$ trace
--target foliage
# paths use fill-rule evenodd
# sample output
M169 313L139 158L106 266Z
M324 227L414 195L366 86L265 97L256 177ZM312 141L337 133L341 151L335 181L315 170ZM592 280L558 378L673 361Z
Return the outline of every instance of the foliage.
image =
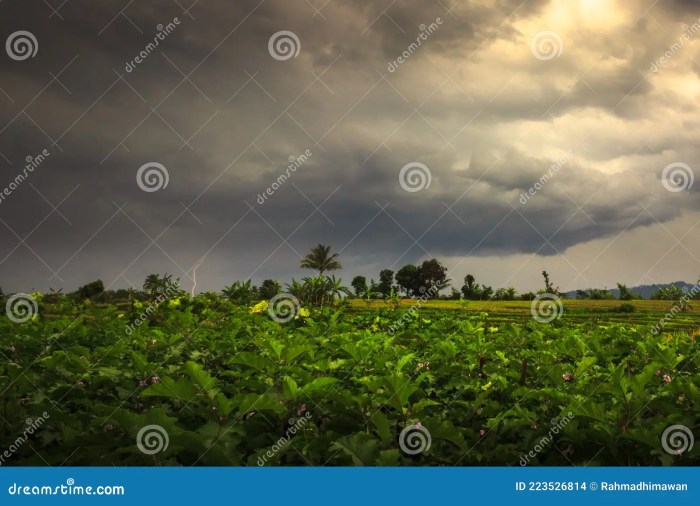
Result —
M494 300L509 301L513 301L517 299L517 293L515 287L509 287L505 288L500 288L495 291L493 298Z
M470 300L489 300L493 295L493 290L491 286L482 286L478 283L476 283L475 277L471 274L467 274L464 279L464 285L461 287L461 291L465 299ZM512 295L515 295L514 291Z
M398 270L395 276L397 284L407 297L408 296L417 293L420 287L420 274L419 269L416 265L408 264Z
M264 300L268 300L279 294L281 290L281 285L278 281L270 279L265 279L261 284L259 290L259 294L260 298Z
M619 300L636 300L641 299L641 296L630 291L630 290L625 284L617 283L619 293L619 297L618 295Z
M351 282L351 286L353 289L356 296L360 298L364 297L367 284L366 278L363 276L355 276Z
M244 281L236 281L222 290L222 296L235 304L248 304L257 298L257 294L251 284L251 280Z
M419 269L419 275L421 286L425 291L427 293L436 293L448 286L450 281L447 277L447 268L442 265L437 259L431 259L423 262Z
M143 289L149 299L153 300L164 295L184 294L184 291L180 287L180 279L178 278L174 280L172 275L166 273L165 275L152 274L148 275L145 280L143 285Z
M392 289L394 271L389 269L385 269L380 271L379 277L379 281L375 290L385 298L390 296Z
M700 357L698 344L689 332L651 336L648 328L621 324L569 323L569 311L556 323L494 324L490 314L471 311L416 312L393 336L387 332L401 314L387 309L354 315L332 307L313 308L284 324L272 320L264 307L237 306L210 293L194 297L179 297L180 305L159 304L148 321L127 335L124 328L140 311L119 311L115 306L83 307L65 300L60 307L43 304L47 318L20 324L0 315L0 350L9 358L0 362L0 401L3 420L0 438L13 442L26 428L26 420L47 412L51 417L2 465L208 465L255 465L287 432L291 420L306 417L309 421L267 461L267 465L516 465L551 431L551 420L573 415L548 445L531 458L528 465L699 465L699 445L686 454L670 455L661 449L660 436L669 425L681 424L696 430L700 421ZM405 426L419 422L430 432L431 448L413 457L402 452L397 437ZM169 434L167 450L146 456L136 445L137 434L145 425L159 425Z
M322 306L331 306L335 305L337 299L345 295L350 295L351 291L342 285L342 279L336 279L335 276L320 276L306 277L300 282L293 279L291 283L286 285L286 291L296 297L303 305Z
M319 244L311 249L311 250L302 260L300 264L300 268L307 268L317 270L319 271L319 277L323 275L325 271L342 269L341 263L337 260L339 254L330 254L331 247Z
M557 295L559 294L559 289L558 287L554 287L550 280L549 275L546 271L542 271L542 275L544 279L545 285L545 287L543 293Z
M582 300L611 300L615 298L612 292L606 289L600 289L591 288L584 290L576 290L576 298ZM630 299L620 299L623 300L632 300Z
M90 299L103 292L104 292L104 284L102 280L97 280L82 286L78 289L77 293L80 300Z
M449 286L450 281L447 277L447 268L442 265L436 258L430 260L426 260L419 266L409 264L398 270L395 277L398 287L408 296L421 297L423 296L436 297L439 291Z
M685 295L681 288L674 285L664 288L662 288L652 293L651 298L653 300L679 300Z

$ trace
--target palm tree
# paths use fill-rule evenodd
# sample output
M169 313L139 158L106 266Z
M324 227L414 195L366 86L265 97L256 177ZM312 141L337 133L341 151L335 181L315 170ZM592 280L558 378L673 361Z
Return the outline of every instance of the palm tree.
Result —
M179 278L173 282L172 275L166 273L162 277L157 274L151 274L146 277L143 285L143 289L152 299L168 291L172 291L179 283ZM171 292L169 295L173 295Z
M342 267L337 258L339 254L330 254L331 247L320 244L311 249L310 253L303 258L300 264L300 268L305 268L314 269L319 271L319 276L322 276L325 271L341 269Z
M236 304L241 304L245 305L251 302L255 295L253 288L251 285L251 279L244 282L240 281L236 281L229 286L225 286L221 293L222 293L223 297Z

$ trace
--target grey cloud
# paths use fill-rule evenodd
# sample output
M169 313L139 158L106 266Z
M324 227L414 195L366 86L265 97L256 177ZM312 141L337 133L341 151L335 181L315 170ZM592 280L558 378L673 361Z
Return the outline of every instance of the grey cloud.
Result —
M678 115L658 120L659 110L682 110L684 98L641 78L665 39L651 23L638 24L631 33L595 41L574 30L567 39L582 45L552 62L540 62L529 54L529 41L519 27L545 13L549 2L441 3L454 8L454 18L439 3L411 2L386 2L329 2L318 15L308 4L277 1L211 2L195 4L188 15L172 0L128 6L121 17L122 2L91 3L75 0L61 8L62 21L41 2L0 4L2 34L28 28L40 39L38 58L19 63L5 58L0 64L0 94L0 130L0 151L12 164L0 158L0 188L15 178L25 157L46 147L52 152L45 164L0 205L0 218L22 238L45 219L24 244L0 223L0 283L5 290L74 286L99 276L112 285L138 284L149 271L169 271L189 281L192 266L206 254L199 287L218 288L234 279L301 276L297 255L320 241L342 250L346 275L384 265L397 267L432 255L496 257L511 254L557 255L584 243L674 219L699 210L696 190L674 195L661 187L660 170L674 159L697 162L696 135L690 123L681 136L673 133L671 122L693 121ZM578 137L542 146L547 152L573 150L576 156L523 206L518 199L541 178L553 162L516 135L527 121L540 136L556 136L556 119L587 117L599 110L601 126L619 128L608 116L632 128L656 120L662 125L626 137L593 131L584 147ZM268 38L278 30L292 30L300 37L301 51L297 58L278 62L268 54ZM432 185L419 193L407 193L398 183L400 167L417 160L431 168ZM154 160L168 168L170 183L165 190L148 194L136 185L136 169ZM440 16L444 24L393 74L385 66L415 40L420 26ZM158 26L177 16L182 24L129 74L123 67L152 40ZM260 206L255 200L285 172L289 156L298 156L308 148L314 154ZM23 114L22 109L77 53L78 57L59 78L48 87ZM594 66L580 83L570 79L599 59L617 64ZM37 190L55 205L77 186L77 190L58 208L68 223L47 204ZM518 54L494 54L499 42L518 46ZM677 17L677 10L653 10L663 24ZM613 174L605 166L624 160ZM650 133L646 146L638 137Z

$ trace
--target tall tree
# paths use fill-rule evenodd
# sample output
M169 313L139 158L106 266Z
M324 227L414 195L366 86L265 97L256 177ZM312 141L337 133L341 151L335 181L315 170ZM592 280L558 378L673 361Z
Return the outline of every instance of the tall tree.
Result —
M259 289L259 294L260 298L264 300L268 300L272 298L280 292L281 286L279 282L275 280L269 279L264 279Z
M416 266L412 264L407 264L397 271L395 278L398 285L404 292L406 296L412 295L412 294L419 289L420 283L420 269Z
M545 284L545 288L543 293L558 295L559 293L559 287L554 287L552 283L550 281L549 275L546 271L542 271L542 275L544 279Z
M464 294L464 298L470 300L474 300L478 299L479 285L475 281L475 277L471 274L467 274L464 279L464 284L462 287L462 293Z
M619 291L619 300L633 300L641 298L640 296L630 291L626 285L617 282L617 286Z
M450 280L447 277L447 268L442 265L438 260L433 258L433 259L424 261L420 267L420 273L421 285L430 297L437 296L437 293L442 289L448 286Z
M366 278L363 276L356 276L351 280L351 285L354 290L356 297L364 297L366 289Z
M382 294L383 297L389 297L391 290L393 282L394 271L389 269L385 269L380 271L379 278L379 282L377 286L377 291Z
M179 280L173 281L172 279L172 275L166 273L162 277L157 274L151 274L146 277L143 286L143 290L148 293L150 297L154 297L164 292L174 284L177 284Z
M336 270L343 268L337 259L339 255L338 253L330 255L330 251L331 247L319 244L310 251L302 260L300 264L300 268L307 268L317 270L319 271L319 275L322 276L325 271Z
M78 290L78 294L81 299L89 299L99 294L104 292L104 286L103 281L98 279L98 280L92 282L82 286Z

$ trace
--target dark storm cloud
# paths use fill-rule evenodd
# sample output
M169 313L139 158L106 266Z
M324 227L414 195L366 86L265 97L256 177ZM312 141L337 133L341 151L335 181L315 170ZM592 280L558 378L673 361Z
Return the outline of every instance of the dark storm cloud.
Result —
M349 2L308 3L276 1L198 2L187 12L174 0L141 3L73 1L63 5L56 14L42 1L0 3L0 28L4 37L17 30L30 30L40 42L37 57L20 62L4 57L0 63L0 154L0 187L5 187L22 169L24 158L47 149L51 155L0 204L0 282L7 291L75 285L100 276L111 286L138 285L148 272L175 272L189 288L193 266L203 261L198 277L200 288L218 288L236 278L299 277L298 256L320 241L342 251L346 275L379 266L397 267L430 256L493 256L522 253L557 254L589 240L616 237L620 232L667 221L698 210L697 192L671 193L659 181L661 169L673 160L697 161L694 130L677 113L688 104L665 83L645 79L650 64L671 40L643 17L626 35L607 33L598 37L547 21L548 1L446 2ZM559 30L566 45L561 58L539 61L529 50L533 30ZM267 49L271 34L281 30L292 30L302 43L299 57L284 61L273 59ZM148 161L165 165L170 180L166 189L151 193L139 190L135 172ZM423 162L431 171L431 186L419 192L406 192L399 183L399 169L411 162ZM442 24L392 73L386 69L438 16ZM656 22L671 23L693 11L688 1L651 10ZM523 205L520 196L539 183L557 156L571 150L575 155ZM139 64L132 61L174 17L179 22ZM280 179L290 161L308 150L312 155L287 178ZM258 196L278 184L261 206ZM588 122L585 135L577 131L577 122Z

